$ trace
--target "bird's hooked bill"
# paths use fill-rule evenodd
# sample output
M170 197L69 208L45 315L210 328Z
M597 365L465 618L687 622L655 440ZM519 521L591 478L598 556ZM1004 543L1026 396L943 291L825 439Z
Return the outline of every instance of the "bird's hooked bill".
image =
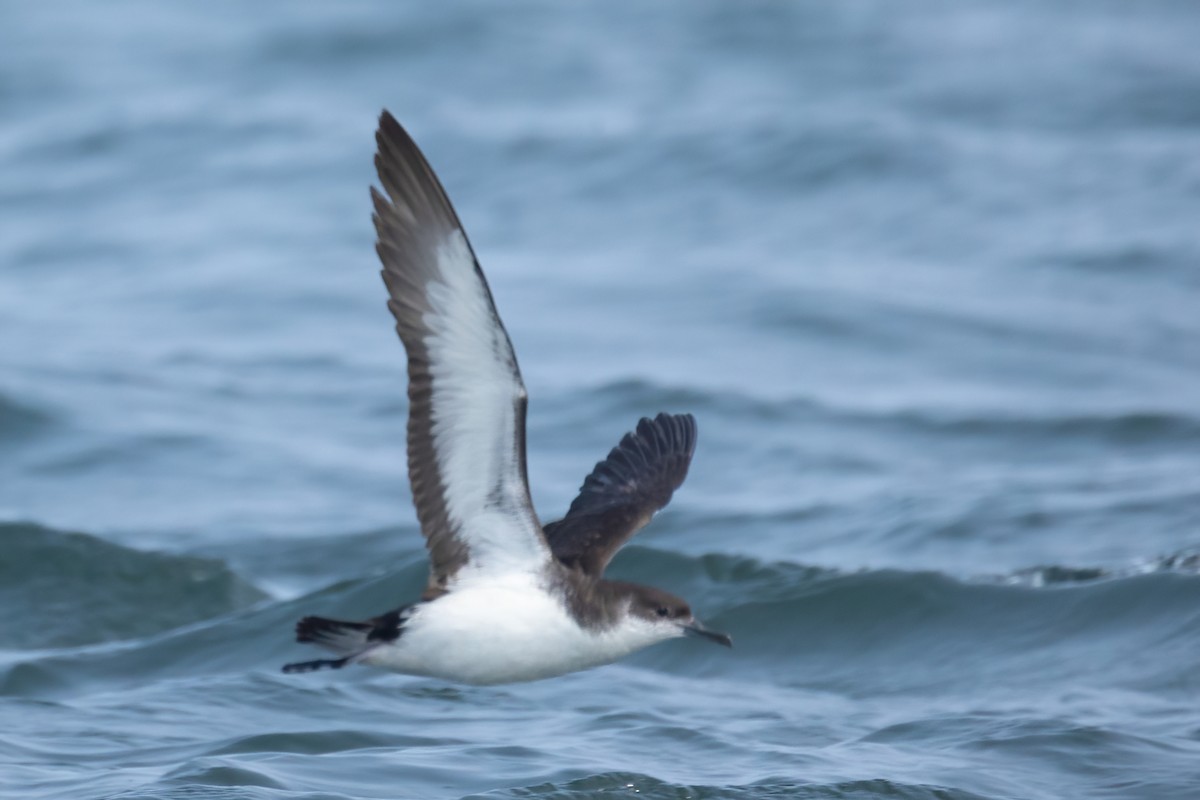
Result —
M728 634L711 630L707 628L697 620L693 619L691 623L681 626L686 634L701 637L717 643L727 647L732 648L732 639Z

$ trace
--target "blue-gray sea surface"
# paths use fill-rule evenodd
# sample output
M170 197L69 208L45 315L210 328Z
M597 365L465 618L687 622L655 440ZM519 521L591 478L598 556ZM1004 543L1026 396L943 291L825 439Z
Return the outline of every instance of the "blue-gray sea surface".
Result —
M0 5L0 796L7 798L698 798L1180 798L1200 795L1200 7L1195 2L802 2L224 3L120 0ZM383 301L369 215L374 123L385 106L408 126L442 176L479 253L529 385L529 475L543 520L561 516L586 472L643 414L693 412L701 439L690 477L669 508L618 557L610 572L683 594L711 626L733 633L734 651L680 639L608 667L538 683L481 690L360 669L283 676L280 664L316 655L291 641L293 621L307 613L364 617L415 598L427 569L405 479L405 361Z

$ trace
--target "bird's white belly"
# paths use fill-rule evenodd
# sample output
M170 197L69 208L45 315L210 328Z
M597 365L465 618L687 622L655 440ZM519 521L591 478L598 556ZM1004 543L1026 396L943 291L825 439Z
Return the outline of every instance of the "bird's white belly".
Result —
M396 642L376 649L362 659L364 663L402 673L436 677L471 684L491 684L537 680L611 662L653 641L637 632L620 627L594 633L580 627L556 598L546 593L526 574L507 581L490 580L480 585L464 585L431 602L418 607Z

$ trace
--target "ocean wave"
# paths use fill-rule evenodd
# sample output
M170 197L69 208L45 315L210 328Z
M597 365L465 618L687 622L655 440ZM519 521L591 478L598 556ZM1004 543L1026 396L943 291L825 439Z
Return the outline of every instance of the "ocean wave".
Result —
M887 416L907 427L923 428L929 431L957 436L1019 437L1053 441L1068 438L1089 438L1117 445L1127 445L1200 439L1200 418L1192 415L1148 409L1111 413L1059 415L987 415L937 414L915 411L902 411Z
M884 569L847 572L788 564L765 564L752 559L714 555L692 558L639 548L638 558L624 561L620 577L665 585L696 602L708 625L732 633L739 670L785 684L857 693L960 690L978 692L981 682L998 686L1070 679L1077 684L1156 685L1182 679L1200 658L1200 583L1195 556L1166 557L1150 565L1134 565L1119 573L1066 568L1041 568L1041 581L1021 573L966 579L938 573ZM662 647L634 656L643 665L702 676L722 675L730 666L718 653ZM1129 653L1153 651L1164 655L1154 665L1140 664L1136 671L1127 670Z
M641 378L631 378L611 381L580 391L569 392L568 401L575 405L582 403L595 406L610 413L618 411L642 413L658 404L702 411L730 406L753 407L767 410L774 405L758 401L749 396L730 392L716 392L696 387L668 385Z
M998 576L954 577L940 573L883 569L849 571L719 554L691 556L634 545L612 568L613 577L661 586L688 598L708 625L733 634L733 652L682 641L643 651L629 660L634 666L704 678L735 673L770 683L849 693L977 691L980 680L995 685L1061 680L1126 685L1134 681L1123 668L1129 653L1155 650L1163 655L1154 669L1141 663L1136 682L1171 683L1200 658L1200 555L1188 551L1117 571L1044 566ZM55 694L81 680L92 685L191 674L250 670L272 672L299 653L290 633L296 619L309 613L348 618L365 617L416 599L427 576L425 554L413 550L397 568L335 583L287 602L257 602L263 595L213 560L128 551L86 536L19 525L0 529L12 541L25 540L17 574L38 559L58 564L54 572L5 585L6 597L21 613L7 617L3 634L23 646L61 649L14 658L0 678L0 693Z
M1088 439L1115 445L1129 445L1200 440L1200 416L1179 411L1146 407L1104 412L1063 414L981 410L945 410L915 406L875 408L837 404L809 396L766 398L732 390L712 390L699 387L662 384L639 377L609 382L573 393L567 398L573 406L597 413L644 413L647 408L663 406L686 408L695 412L719 412L724 419L792 421L814 418L864 428L889 428L956 438L1036 439L1041 442L1077 439Z
M339 581L307 595L280 602L259 602L265 595L227 571L219 561L186 557L165 556L165 574L150 579L160 592L143 596L117 591L106 608L106 617L124 638L146 613L160 624L137 639L113 641L119 637L94 638L84 646L63 644L49 651L11 654L6 664L0 664L0 693L42 697L56 696L80 688L118 687L150 680L257 670L275 673L284 662L309 652L294 643L294 622L309 612L344 618L364 617L414 600L419 595L428 573L423 555L400 568L366 578ZM196 609L189 596L197 565L202 571L206 565L227 579L214 581L218 591L207 593L217 601ZM138 567L157 563L158 554L131 552ZM65 606L79 601L63 594ZM52 590L59 597L59 588L48 587L44 595ZM180 603L180 609L169 608L171 601ZM163 619L159 614L175 614L176 618ZM186 568L179 571L175 558ZM175 579L167 580L174 567ZM191 608L190 620L183 616Z
M0 394L0 441L14 441L26 438L47 426L53 421L53 416L48 410L35 407Z
M930 571L909 571L894 569L867 569L851 571L782 561L767 562L747 556L724 554L708 554L695 556L634 544L623 549L616 563L625 578L652 582L663 577L697 584L695 588L708 591L730 589L733 597L750 587L757 596L766 591L789 591L801 585L860 576L905 575L922 582L932 576L964 586L998 584L1038 588L1126 578L1158 573L1175 573L1183 575L1200 575L1200 549L1188 549L1132 562L1124 567L1112 568L1077 565L1056 565L1034 566L997 574L982 572L965 575L951 575ZM740 517L730 516L725 527L736 527ZM788 519L793 512L787 512L781 519ZM701 586L704 581L716 585Z
M114 544L87 534L57 530L27 522L0 523L0 538L4 543L4 559L0 561L0 596L7 613L0 615L0 639L8 649L60 648L142 637L244 608L266 597L263 593L228 569L221 560L141 551Z
M1153 573L1172 572L1194 575L1200 574L1200 551L1188 549L1172 554L1142 560L1123 568L1109 569L1098 567L1038 566L1020 569L994 579L1000 582L1037 588L1079 583Z
M598 774L560 783L547 783L478 795L468 795L464 800L507 797L535 797L553 800L606 800L614 796L636 796L640 798L707 800L767 800L771 798L799 798L803 800L834 798L841 800L879 800L883 798L897 798L901 800L985 800L983 796L959 789L921 784L909 784L883 779L845 781L825 783L782 778L767 779L741 785L680 785L637 773L615 772Z

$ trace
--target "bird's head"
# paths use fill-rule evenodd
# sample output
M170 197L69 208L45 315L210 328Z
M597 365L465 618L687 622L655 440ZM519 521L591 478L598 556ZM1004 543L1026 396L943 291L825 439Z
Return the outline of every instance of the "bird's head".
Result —
M658 635L664 639L687 635L697 636L732 648L732 638L727 634L708 629L695 618L687 602L680 598L658 589L637 585L630 585L630 598L629 614L641 622L650 624Z

